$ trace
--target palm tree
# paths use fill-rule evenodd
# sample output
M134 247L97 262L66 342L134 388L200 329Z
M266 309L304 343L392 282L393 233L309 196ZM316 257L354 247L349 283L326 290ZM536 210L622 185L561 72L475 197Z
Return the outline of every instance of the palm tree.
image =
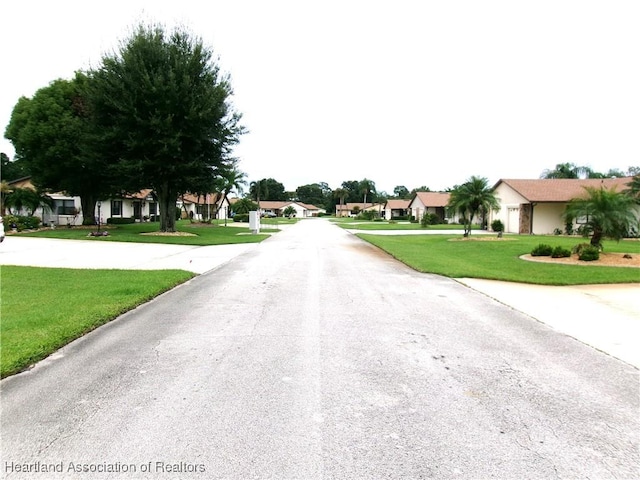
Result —
M258 204L257 204L249 198L245 196L245 198L240 199L235 202L232 207L234 212L240 214L247 214L251 211L259 210Z
M465 237L471 235L471 224L475 216L479 213L484 217L491 210L499 210L499 203L488 183L486 178L476 176L472 176L463 184L454 188L450 196L448 207L459 213L463 217Z
M3 180L0 183L0 215L4 216L6 211L5 206L5 200L6 196L13 192L7 181Z
M573 163L560 163L562 164L557 164L553 170L546 169L542 174L540 178L547 179L567 179L590 178L593 172L589 167L578 166Z
M232 168L226 171L221 175L220 180L220 188L222 192L225 196L229 195L234 189L238 195L241 195L243 191L243 186L247 185L246 178L246 174L240 170L234 165Z
M43 207L43 209L52 210L54 202L49 196L39 191L34 190L30 188L15 188L13 191L7 194L4 201L6 206L12 214L19 214L23 209L27 210L28 216L33 216L35 212L39 207Z
M640 203L640 175L635 175L629 183L627 184L628 188L622 191L632 197L637 203Z
M349 193L346 189L342 188L338 188L333 191L333 197L339 199L341 208L341 212L343 207L345 198L347 197Z
M361 181L359 186L360 190L363 195L363 202L366 208L368 194L373 192L375 190L375 186L374 182L366 178Z
M635 202L633 198L623 192L617 192L615 188L609 189L603 188L585 187L586 193L585 197L572 199L567 206L564 213L565 221L569 222L576 218L582 217L586 219L585 235L591 235L590 244L601 248L602 238L607 237L618 240L627 236L632 227L637 227L638 220L635 213Z

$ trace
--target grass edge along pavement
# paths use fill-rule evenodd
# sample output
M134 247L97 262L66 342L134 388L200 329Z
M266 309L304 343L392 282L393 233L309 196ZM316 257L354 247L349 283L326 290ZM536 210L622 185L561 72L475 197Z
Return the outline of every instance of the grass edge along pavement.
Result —
M100 230L109 232L108 236L90 236L90 233L98 230L98 226L68 228L64 227L46 228L31 232L23 232L12 235L72 240L107 241L142 243L153 243L203 246L248 243L257 243L269 237L271 233L275 233L279 231L276 224L263 227L260 234L251 234L250 230L246 224L239 225L230 223L227 227L215 224L198 224L183 220L176 222L176 231L185 235L162 235L159 231L159 222L148 222L128 224L113 226L101 226Z
M0 378L6 377L24 370L36 362L45 358L63 346L116 318L120 315L193 278L196 274L181 270L102 270L7 266L3 265L1 269L2 281L0 336Z
M589 266L587 261L584 265L564 265L523 261L520 256L531 252L534 247L541 243L546 243L554 246L559 245L569 249L579 243L588 241L581 237L513 235L506 235L502 239L471 236L468 240L463 240L461 236L443 235L379 235L359 233L355 235L376 246L417 271L441 275L452 278L475 278L545 285L576 285L595 284L640 283L640 269L628 267ZM618 241L604 241L604 251L627 253L640 256L640 241L634 239Z

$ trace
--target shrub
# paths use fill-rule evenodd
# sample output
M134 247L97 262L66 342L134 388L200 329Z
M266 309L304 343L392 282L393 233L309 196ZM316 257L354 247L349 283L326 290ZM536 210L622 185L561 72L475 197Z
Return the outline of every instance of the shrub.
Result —
M249 214L244 214L237 213L239 214L234 215L233 220L235 222L248 222L249 220Z
M495 232L503 232L504 230L504 226L500 219L495 219L491 224L491 229Z
M556 235L560 235L562 234L562 230L558 228L555 228L553 232L555 236Z
M549 245L541 243L532 250L531 253L532 256L549 256L553 253L553 248Z
M3 218L3 223L5 227L5 231L13 229L15 224L15 228L19 231L28 230L34 230L39 228L41 223L41 218L34 216L8 215Z
M357 214L356 219L366 220L370 221L374 219L376 216L376 212L372 211L368 211L364 210L366 211L361 211ZM354 207L354 212L356 211Z
M572 248L572 253L575 254L580 255L585 248L591 247L590 243L579 243L581 244L574 245Z
M570 257L571 255L571 251L561 246L556 246L553 250L551 256L553 258L563 258Z
M135 223L135 218L127 217L111 217L107 219L107 224L112 225L132 224Z
M422 217L420 222L422 227L426 227L425 228L429 225L435 225L441 223L441 221L438 215L432 213L426 212L425 212Z
M568 235L573 235L574 231L573 225L573 221L571 220L570 220L565 223L565 233Z
M582 249L578 257L579 260L588 261L594 261L599 259L599 250L596 246L588 245Z

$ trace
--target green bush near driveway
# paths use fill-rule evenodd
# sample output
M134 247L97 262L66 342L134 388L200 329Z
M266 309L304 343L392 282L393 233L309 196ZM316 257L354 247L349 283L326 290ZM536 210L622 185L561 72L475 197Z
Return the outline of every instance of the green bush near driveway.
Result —
M1 299L2 321L0 325L0 345L1 351L0 376L4 377L19 372L35 362L44 358L71 341L108 322L123 313L192 278L195 274L180 270L142 271L43 268L10 266L2 265L2 295Z
M500 239L494 237L480 236L463 239L459 236L443 235L398 235L388 236L365 234L357 234L357 236L379 247L409 266L421 272L437 274L453 278L478 278L547 285L609 284L614 283L640 283L640 269L628 267L611 267L591 265L564 265L525 261L518 257L529 253L546 238L542 236L506 236ZM607 241L604 247L604 252L619 252L640 255L640 240L624 240L619 242ZM582 240L574 237L564 237L550 236L548 241L568 249Z

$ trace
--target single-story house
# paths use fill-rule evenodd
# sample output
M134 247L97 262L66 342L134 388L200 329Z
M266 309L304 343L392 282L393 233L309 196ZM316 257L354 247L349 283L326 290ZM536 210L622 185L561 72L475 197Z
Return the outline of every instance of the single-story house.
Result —
M96 211L95 215L97 220L99 214L101 224L105 224L109 218L133 218L137 221L141 222L153 219L159 214L159 209L154 192L150 189L146 189L130 194L125 194L108 199L99 201L96 206Z
M592 179L500 179L493 188L494 192L500 203L500 210L489 214L489 224L496 219L501 220L507 233L531 234L553 234L555 229L565 232L565 222L563 218L563 214L569 201L585 195L585 187L615 189L619 191L625 190L633 177L624 178ZM582 219L574 219L574 230L579 227Z
M409 207L410 200L400 199L389 199L384 205L383 210L385 220L391 220L400 217L407 217L411 211Z
M291 206L295 211L295 217L300 218L306 218L316 216L321 212L325 212L326 211L313 205L292 201L259 201L259 210L261 215L274 215L280 217L284 215L284 210Z
M383 204L373 203L359 203L355 202L353 203L347 203L343 205L336 205L336 217L355 217L360 213L364 211L372 211L376 214L381 217L383 214Z
M52 208L40 206L33 214L41 219L43 225L50 225L53 223L57 225L79 225L82 223L81 206L80 198L67 195L63 192L46 193L53 201ZM30 176L8 182L9 189L22 188L36 190L31 180ZM23 208L20 212L13 211L13 213L20 215L26 215L28 212Z
M145 189L132 194L125 194L107 199L101 199L96 204L94 218L102 224L106 224L109 218L133 218L137 221L154 220L159 214L159 208L155 194L151 189ZM46 194L53 200L53 208L41 207L36 210L35 215L42 219L42 225L81 225L84 217L81 207L80 197L67 195L63 192ZM201 220L209 207L212 215L217 212L217 218L224 218L228 211L229 201L220 194L213 193L205 196L199 200L196 196L187 194L176 200L176 207L182 209L184 204L187 210L185 216ZM9 188L29 188L36 190L29 176L9 183ZM193 217L188 213L193 211ZM26 215L24 211L18 213Z
M188 218L200 221L211 218L220 219L227 219L230 215L230 203L228 198L222 193L212 193L204 195L196 195L187 193L179 197L177 201L177 207L181 209L181 218Z
M443 221L448 220L446 208L450 198L450 193L434 192L416 192L410 200L408 208L410 211L412 216L418 221L420 221L425 213L431 213L436 215ZM457 221L457 217L452 220Z

